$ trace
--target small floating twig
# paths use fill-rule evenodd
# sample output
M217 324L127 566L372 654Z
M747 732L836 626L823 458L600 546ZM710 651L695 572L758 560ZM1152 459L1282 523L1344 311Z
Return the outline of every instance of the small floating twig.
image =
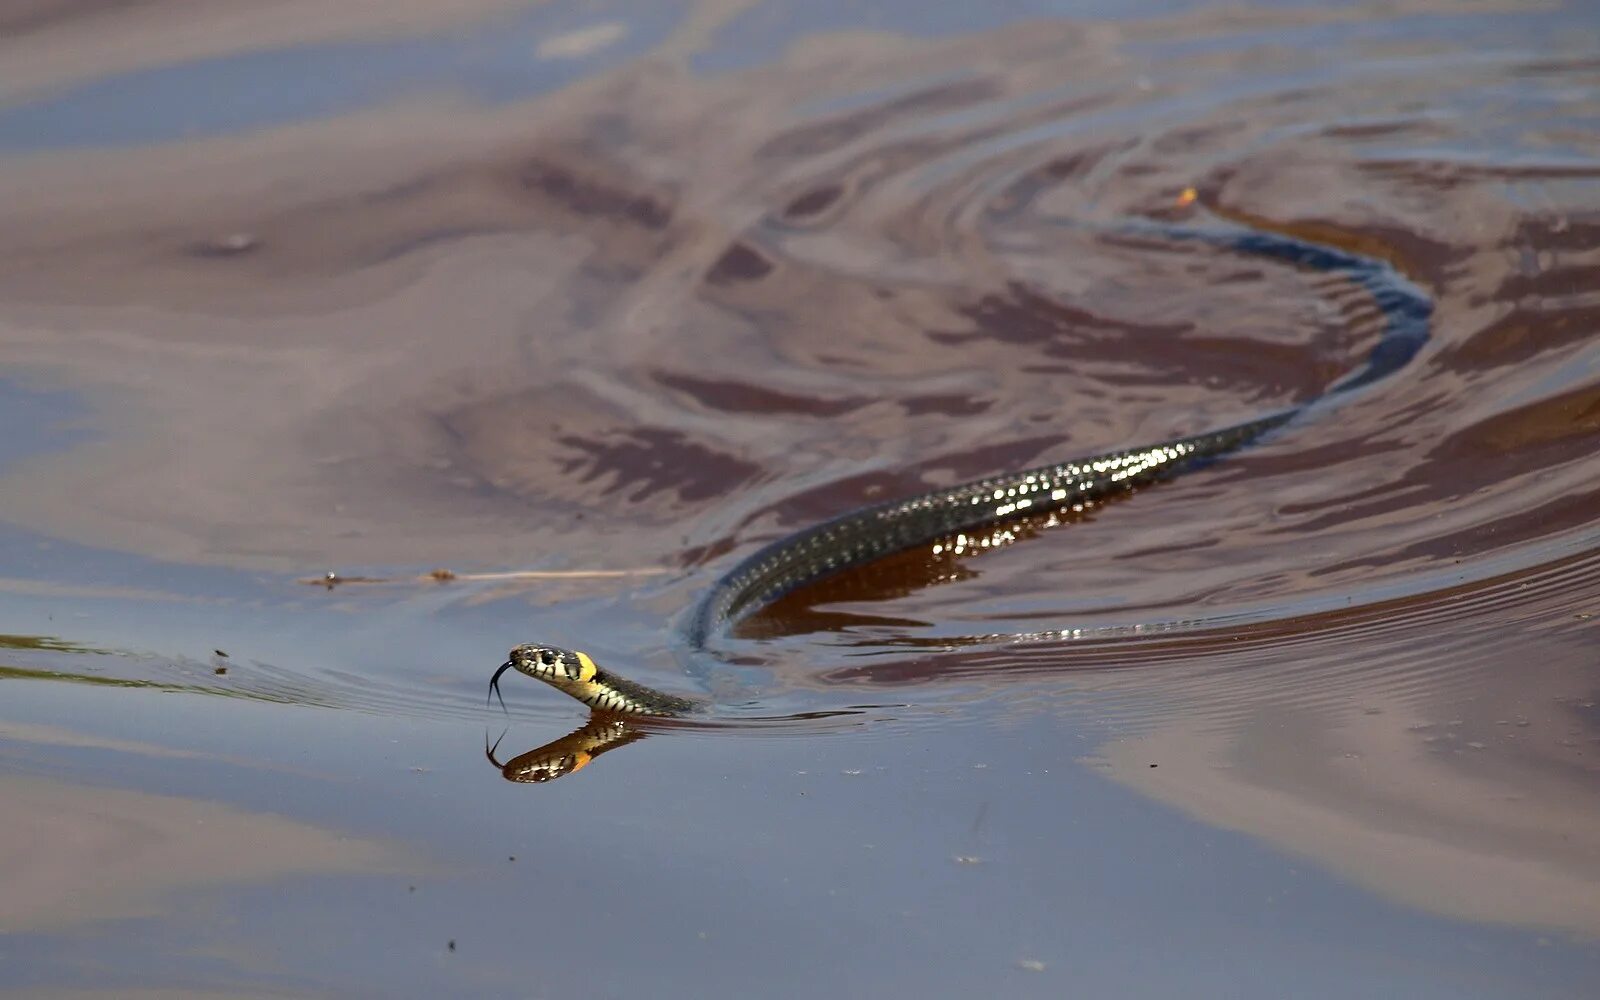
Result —
M460 573L444 568L435 569L427 573L413 576L389 577L350 576L331 571L317 577L299 578L298 583L322 587L331 590L338 586L354 584L390 584L516 581L625 578L660 575L671 571L666 567L641 567L636 568L609 570L557 570L511 571L476 573Z

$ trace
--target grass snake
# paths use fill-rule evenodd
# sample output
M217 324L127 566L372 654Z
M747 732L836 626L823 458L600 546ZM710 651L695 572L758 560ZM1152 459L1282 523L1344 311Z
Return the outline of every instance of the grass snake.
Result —
M997 529L1014 522L1101 501L1200 466L1261 440L1322 402L1362 388L1404 366L1428 339L1432 300L1386 261L1262 226L1210 215L1203 225L1179 225L1147 218L1116 226L1116 232L1168 241L1201 242L1222 250L1276 260L1300 269L1339 273L1365 290L1383 316L1383 330L1364 363L1340 378L1311 400L1230 426L1190 436L992 476L854 510L762 546L721 575L688 611L679 630L691 651L706 652L710 639L791 591L895 553ZM621 716L678 716L700 711L707 705L632 682L604 668L585 652L532 643L516 646L491 678L491 693L498 696L500 675L511 668L547 683L598 711ZM591 753L616 739L604 718L570 736L566 755Z

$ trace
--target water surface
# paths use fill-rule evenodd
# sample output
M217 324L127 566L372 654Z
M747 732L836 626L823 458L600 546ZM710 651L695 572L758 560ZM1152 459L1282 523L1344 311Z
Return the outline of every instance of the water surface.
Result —
M0 986L23 995L693 995L1039 994L1585 996L1600 966L1599 634L1600 250L1600 25L1584 4L1019 4L974 12L905 6L484 4L333 14L290 1L194 13L173 5L43 5L0 26L0 212L0 693L8 835ZM1229 460L975 555L913 552L790 597L720 645L726 667L687 674L673 656L672 620L743 551L853 506L997 471L1205 430L1314 397L1376 344L1386 319L1360 282L1142 228L1249 225L1383 261L1433 301L1431 339L1405 369ZM740 701L768 722L639 725L556 782L495 765L584 729L588 714L552 690L508 677L509 716L483 704L486 678L511 644L532 639L576 647L653 686Z

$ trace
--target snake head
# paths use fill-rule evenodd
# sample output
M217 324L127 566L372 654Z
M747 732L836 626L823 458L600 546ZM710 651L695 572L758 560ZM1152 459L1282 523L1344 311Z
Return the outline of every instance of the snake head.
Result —
M587 704L594 704L598 693L594 682L599 672L593 660L585 653L540 644L523 644L512 648L506 661L495 673L491 681L491 693L499 694L499 677L508 669L513 669L546 683Z
M585 654L552 646L536 644L522 644L512 649L508 655L508 661L513 668L529 676L561 687L564 682L577 682L591 679L595 669L593 661Z

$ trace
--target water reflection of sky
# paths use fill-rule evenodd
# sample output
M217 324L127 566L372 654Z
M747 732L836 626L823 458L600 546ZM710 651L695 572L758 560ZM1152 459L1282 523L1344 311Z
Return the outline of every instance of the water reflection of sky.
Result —
M232 570L167 563L52 539L7 524L0 527L0 577L22 577L43 583L91 585L104 588L135 587L150 589L173 588L189 593L237 596L260 591L257 576ZM97 439L90 409L78 393L45 387L13 378L0 378L0 459L0 476L14 474L18 464L32 458L61 453Z
M0 377L0 427L6 430L0 434L0 475L7 474L16 463L31 457L61 451L88 438L90 430L81 422L87 415L87 410L73 393L38 387L9 378Z
M719 72L758 66L774 60L801 35L837 31L882 31L894 34L933 37L972 34L1012 22L1064 18L1089 22L1119 21L1182 14L1212 5L1195 0L998 0L988 3L925 3L914 0L899 0L865 5L847 0L828 0L804 4L772 0L754 6L728 22L694 63L701 72ZM1311 48L1335 51L1333 44L1370 38L1392 41L1405 38L1457 42L1481 31L1483 17L1515 18L1517 31L1524 33L1544 21L1551 31L1570 30L1571 14L1558 10L1535 11L1522 9L1471 11L1442 16L1438 13L1410 17L1364 18L1344 23L1328 23L1325 16L1298 27L1278 25L1259 34L1262 44L1292 44L1298 39ZM1360 3L1310 0L1266 0L1250 4L1248 9L1314 10L1323 15L1343 9L1359 9ZM1197 51L1213 46L1235 50L1252 37L1251 32L1231 32L1215 37L1200 37L1166 45L1177 47L1192 45Z
M383 41L327 43L246 52L117 74L29 99L0 94L0 152L17 153L77 147L139 145L216 136L331 117L417 95L456 94L490 105L532 97L594 74L600 68L648 51L670 34L688 6L683 1L635 6L611 0L602 3L541 5L454 33ZM1006 22L1055 17L1100 20L1178 13L1199 5L1191 0L1142 0L1133 4L1102 0L1013 0L987 5L886 3L867 6L830 0L819 4L762 3L730 19L691 62L696 72L715 73L764 64L805 35L848 30L889 30L899 34L946 36L991 29ZM1152 64L1219 45L1233 50L1251 41L1326 51L1365 40L1455 42L1483 31L1483 17L1515 17L1519 33L1539 32L1542 19L1553 32L1571 24L1560 10L1539 15L1518 11L1315 24L1160 43L1144 52ZM1298 0L1283 0L1265 6L1290 9L1308 5ZM579 42L552 49L551 42L563 39Z
M1010 22L1049 18L1116 20L1180 12L1199 6L1198 0L993 0L987 3L930 3L908 0L863 4L847 0L831 0L802 4L779 1L756 4L728 22L716 36L713 45L696 59L695 68L704 72L730 71L766 63L778 57L784 48L800 35L836 31L874 31L931 37L960 35L989 30Z
M0 111L0 152L29 152L60 148L147 144L220 135L344 114L413 94L458 93L489 105L527 98L595 74L598 64L613 62L647 51L667 34L682 14L683 2L631 5L608 0L599 3L541 5L455 33L386 41L305 45L209 58L109 76L20 103L12 95L9 108ZM541 44L592 31L593 48L571 45L540 55Z
M400 834L426 862L415 874L296 880L263 889L209 892L186 912L88 930L99 962L127 977L168 975L172 956L201 948L218 956L220 975L253 975L227 962L243 941L294 942L295 975L331 989L392 995L519 995L533 981L546 993L669 996L763 995L966 995L1002 984L1005 995L1228 996L1564 996L1594 972L1592 951L1523 930L1476 926L1422 915L1356 889L1242 836L1192 822L1071 762L1062 732L1105 738L1089 712L970 727L931 755L926 732L803 740L659 737L596 764L583 778L537 787L507 787L477 752L484 723L412 720L166 695L7 682L12 709L31 722L135 741L166 731L165 744L222 756L195 760L16 744L13 768L274 812L290 801L304 821L382 841ZM83 938L20 933L12 939L50 979L80 975ZM547 726L516 725L506 739L526 744L548 737ZM306 772L336 761L343 777ZM245 769L226 759L265 762Z

